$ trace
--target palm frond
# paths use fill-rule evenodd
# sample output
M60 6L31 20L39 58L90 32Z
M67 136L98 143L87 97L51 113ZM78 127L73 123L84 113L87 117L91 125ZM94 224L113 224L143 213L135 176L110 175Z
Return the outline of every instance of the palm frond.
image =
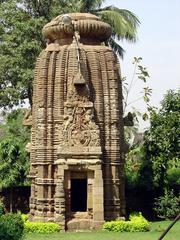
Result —
M84 12L90 12L95 9L99 9L102 4L105 0L80 0L81 4L81 10L79 11Z
M112 36L111 38L109 38L106 44L107 45L111 47L115 53L121 57L123 60L124 53L125 51L113 38Z
M137 40L137 27L139 26L140 22L135 14L134 14L130 11L125 9L121 9L111 6L108 7L100 9L94 11L95 14L100 16L103 20L107 22L112 26L113 30L113 35L117 37L119 39L117 40L124 39L125 39L129 41L134 42Z

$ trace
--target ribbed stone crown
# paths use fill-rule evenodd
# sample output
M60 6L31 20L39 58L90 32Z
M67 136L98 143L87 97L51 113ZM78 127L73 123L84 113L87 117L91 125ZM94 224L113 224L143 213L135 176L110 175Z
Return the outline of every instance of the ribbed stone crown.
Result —
M52 43L53 41L63 39L70 38L74 35L74 31L78 31L81 38L89 38L98 40L103 42L104 41L108 39L111 35L112 34L112 30L110 25L104 22L102 22L100 18L96 16L89 13L69 13L68 15L71 19L72 20L72 24L68 26L63 22L63 18L66 14L60 15L55 18L50 22L44 26L43 31L42 31L45 38L50 40Z

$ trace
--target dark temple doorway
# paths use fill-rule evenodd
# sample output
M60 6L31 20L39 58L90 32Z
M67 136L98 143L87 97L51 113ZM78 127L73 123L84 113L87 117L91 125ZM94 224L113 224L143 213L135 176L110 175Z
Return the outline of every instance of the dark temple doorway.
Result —
M71 211L74 212L86 212L87 210L87 179L71 179Z

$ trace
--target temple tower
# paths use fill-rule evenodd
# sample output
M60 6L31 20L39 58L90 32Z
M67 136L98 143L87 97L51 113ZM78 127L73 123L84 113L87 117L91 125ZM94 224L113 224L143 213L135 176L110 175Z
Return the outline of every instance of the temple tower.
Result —
M46 49L42 52L37 60L33 90L32 129L30 152L31 162L30 176L32 180L30 204L31 221L53 221L58 222L66 229L91 229L100 227L105 220L119 219L125 215L124 176L124 138L121 79L117 57L111 49L103 44L111 35L111 27L92 14L76 13L66 15L60 15L43 27L43 35L48 41Z

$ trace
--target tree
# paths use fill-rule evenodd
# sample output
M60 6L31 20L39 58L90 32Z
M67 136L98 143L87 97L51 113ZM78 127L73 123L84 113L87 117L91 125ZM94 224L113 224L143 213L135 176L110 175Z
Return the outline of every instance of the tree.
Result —
M76 11L83 12L89 12L96 15L101 17L104 21L109 23L112 27L113 31L112 37L108 40L106 44L111 46L114 51L120 56L123 57L123 53L124 51L122 47L115 41L118 40L123 40L123 39L127 40L131 42L135 42L137 37L137 28L140 22L139 21L136 15L131 12L128 10L124 9L120 9L116 7L112 6L101 8L102 4L105 0L80 0L79 3L80 3L77 8Z
M157 214L165 217L168 215L176 213L178 208L178 197L175 201L175 196L178 195L178 191L180 182L180 167L179 158L180 154L179 150L180 138L180 91L169 90L161 103L161 106L159 110L155 110L155 108L150 108L150 128L145 132L144 137L133 143L126 159L126 170L127 208L131 211L143 211L144 215L148 214L151 218L153 215L153 208ZM147 209L143 207L143 203L146 202ZM143 196L139 193L143 192ZM171 191L172 188L175 191Z
M37 19L32 18L29 13L25 11L20 7L16 5L16 1L7 1L0 4L0 69L1 73L0 80L0 107L8 107L12 108L14 105L18 105L24 99L28 98L31 103L33 72L35 65L36 58L41 50L43 45L40 29L45 21L41 18Z
M0 126L1 130L2 128L0 139L0 188L10 188L10 195L11 193L10 202L10 208L12 211L12 187L17 186L22 186L28 184L27 175L29 168L29 158L28 154L25 149L26 144L29 140L30 132L27 128L22 125L23 116L25 111L19 109L11 112L7 117L5 124Z
M108 23L110 23L113 29L113 34L111 39L106 43L112 46L115 52L117 52L121 57L123 54L123 49L117 44L116 39L120 40L125 39L132 42L136 41L137 32L137 28L139 24L139 20L134 14L127 10L117 8L112 6L101 8L103 1L101 0L33 0L7 0L5 1L0 1L0 73L1 71L0 80L0 107L7 108L11 108L16 105L23 103L25 99L29 99L30 106L32 103L32 89L33 73L37 56L45 46L45 40L42 38L41 33L42 27L55 16L63 13L72 12L90 12L99 16Z
M180 127L179 129L180 123L180 91L169 90L165 96L161 104L161 107L157 113L153 111L150 119L151 123L150 129L147 132L145 138L145 148L146 156L147 160L152 167L153 179L155 186L160 187L166 189L169 187L168 182L168 170L173 169L178 169L180 166L179 160L180 152L179 148L180 142Z
M129 154L125 155L127 160L133 156L133 154L137 151L134 151L137 146L138 150L139 148L140 147L132 144L133 139L141 133L137 132L139 131L139 121L141 118L144 122L145 121L149 120L150 116L150 113L156 109L151 104L151 99L152 89L148 87L148 79L150 76L148 71L146 67L143 66L142 61L142 57L134 57L132 64L133 64L133 71L131 79L128 79L125 77L122 78L123 96L123 104L124 116L125 134L126 140L131 146L133 151L130 153L131 149L130 148ZM139 101L141 101L145 106L145 112L141 111L140 111L135 107L135 103ZM141 84L140 89L138 93L138 98L134 92L134 88L139 81L141 81ZM129 97L132 92L133 97L130 102Z
M115 40L121 40L125 39L131 42L135 42L137 38L137 28L140 24L139 20L135 14L128 10L124 9L120 9L113 6L109 6L102 8L102 4L106 0L60 0L62 1L52 0L46 1L46 5L42 0L37 1L37 0L30 1L24 0L24 5L29 9L31 9L31 12L37 14L37 16L45 16L47 19L58 14L57 9L62 13L67 12L89 12L98 16L111 25L113 29L112 37L108 40L107 44L111 46L116 53L123 58L123 53L124 51L120 45Z

